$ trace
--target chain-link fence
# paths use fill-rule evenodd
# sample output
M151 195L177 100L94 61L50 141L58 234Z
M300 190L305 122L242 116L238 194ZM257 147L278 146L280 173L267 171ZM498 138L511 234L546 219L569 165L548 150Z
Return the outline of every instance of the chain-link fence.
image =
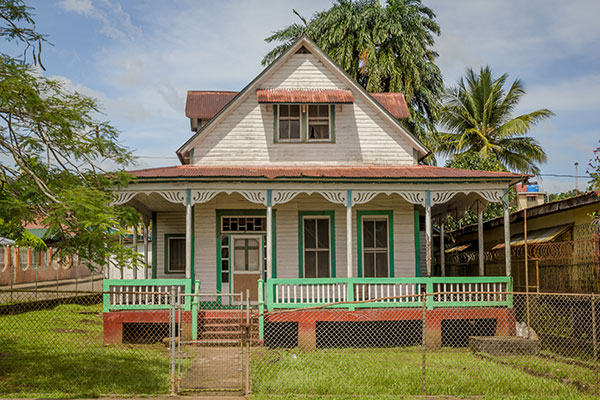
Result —
M206 391L251 392L258 395L357 396L415 395L515 397L524 398L580 398L600 395L598 360L599 356L600 296L585 295L463 292L419 294L321 306L270 310L260 313L246 295L127 292L104 293L120 297L121 309L103 312L101 294L92 292L52 292L0 291L0 397L47 397L148 394L195 390ZM154 296L153 304L161 309L138 309L128 296Z
M254 346L251 359L253 393L290 395L294 394L348 396L411 395L468 396L562 398L599 395L598 338L600 296L514 293L451 292L388 298L370 301L306 308L275 310L264 314L263 346ZM490 296L502 296L509 304L495 306L489 304ZM422 307L415 307L415 297L420 298ZM443 298L445 307L433 307ZM478 304L484 298L489 301L484 307Z

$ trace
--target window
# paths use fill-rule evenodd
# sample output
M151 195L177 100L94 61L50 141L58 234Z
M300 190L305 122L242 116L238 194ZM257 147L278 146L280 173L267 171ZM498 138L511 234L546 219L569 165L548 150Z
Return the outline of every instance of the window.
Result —
M266 217L222 217L222 232L262 232L266 231Z
M186 262L186 243L184 235L165 235L165 244L166 250L165 259L166 261L165 272L170 273L180 273L185 272Z
M303 219L304 265L304 277L309 278L317 278L330 277L330 221L329 217L306 217Z
M307 136L308 140L329 140L329 105L318 105L308 105L308 134Z
M388 277L389 269L388 261L389 257L388 236L388 223L387 218L373 218L369 217L362 220L363 242L363 253L364 277Z
M253 271L260 272L260 241L255 238L236 238L233 240L234 264L235 271Z
M283 104L279 106L279 140L301 140L301 120L300 105L293 105Z
M389 210L359 210L356 212L357 220L357 233L358 277L394 277L394 264L393 211Z

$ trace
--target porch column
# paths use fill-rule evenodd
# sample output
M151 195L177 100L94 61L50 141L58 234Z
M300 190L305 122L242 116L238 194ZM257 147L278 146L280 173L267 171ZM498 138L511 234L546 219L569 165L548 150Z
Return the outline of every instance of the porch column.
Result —
M481 202L477 200L477 214L478 220L477 224L478 228L478 250L479 272L479 276L485 276L484 249L483 224L483 209L481 206Z
M347 230L346 234L347 238L347 245L346 243L347 251L346 257L347 261L347 277L351 278L353 274L353 261L352 238L352 190L347 190L346 219L346 226Z
M440 222L440 257L441 275L442 277L446 276L445 255L445 226L444 222Z
M268 188L267 193L267 199L266 222L267 225L266 230L266 275L265 280L269 281L268 280L272 278L272 247L273 249L272 237L273 233L272 232L272 190Z
M144 261L145 265L144 270L144 279L148 279L148 272L149 252L149 242L148 237L149 233L149 229L148 225L146 221L144 221L143 228L143 245Z
M191 194L191 190L187 188L186 193L186 233L185 237L186 243L186 258L185 279L191 279L192 250L192 215Z
M137 253L137 243L138 227L137 222L133 227L133 247L135 252ZM137 273L137 266L134 266L133 271L133 279L137 279L138 278Z
M431 194L428 189L426 193L425 222L426 222L426 259L427 277L431 277L432 263L432 227L431 204Z
M505 252L505 262L506 276L511 276L511 259L510 236L510 215L509 204L508 189L505 189L503 198L504 216L504 230Z

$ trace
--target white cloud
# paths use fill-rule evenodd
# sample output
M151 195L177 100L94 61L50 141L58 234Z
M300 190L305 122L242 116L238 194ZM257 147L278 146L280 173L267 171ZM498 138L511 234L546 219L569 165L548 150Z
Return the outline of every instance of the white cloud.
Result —
M592 75L586 75L564 79L547 84L536 85L529 88L519 107L524 112L532 111L541 107L548 108L557 113L567 111L574 111L583 112L600 110L600 74L594 74Z
M66 11L73 12L96 20L100 22L102 27L100 32L113 39L131 39L138 38L141 34L141 28L133 24L128 13L126 13L118 2L109 0L98 0L94 3L90 0L63 0L58 4Z

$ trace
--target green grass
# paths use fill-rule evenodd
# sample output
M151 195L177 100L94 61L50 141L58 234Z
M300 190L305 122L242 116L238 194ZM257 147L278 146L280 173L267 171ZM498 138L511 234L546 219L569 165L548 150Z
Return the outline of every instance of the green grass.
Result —
M0 317L0 395L11 397L92 397L104 394L166 393L170 387L168 350L163 345L125 345L103 346L102 308L100 304L87 306L68 304L51 309Z
M422 352L420 348L404 348L400 349L327 349L305 352L298 350L266 350L257 352L253 359L253 399L298 399L309 398L313 395L325 395L331 399L362 398L380 399L395 397L423 395L421 368ZM541 399L554 398L567 399L596 398L581 393L574 386L564 384L560 380L537 377L510 366L501 365L493 361L480 358L465 350L445 350L428 352L426 358L426 373L427 395L457 397L481 396L487 399ZM580 371L582 379L594 379L588 374ZM541 365L549 360L538 359L537 364ZM570 374L572 370L565 368L565 374ZM552 364L549 369L557 367Z

